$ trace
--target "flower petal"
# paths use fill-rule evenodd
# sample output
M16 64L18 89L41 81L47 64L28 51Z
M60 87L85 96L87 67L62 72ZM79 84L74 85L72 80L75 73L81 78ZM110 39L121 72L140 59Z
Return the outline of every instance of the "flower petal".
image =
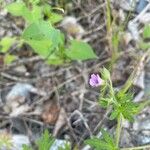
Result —
M95 87L95 82L93 82L93 79L90 79L89 84L93 87Z
M102 80L98 74L91 74L90 78L89 83L92 87L97 87L101 85L102 84Z
M91 77L92 79L96 80L97 79L97 75L96 74L92 74Z

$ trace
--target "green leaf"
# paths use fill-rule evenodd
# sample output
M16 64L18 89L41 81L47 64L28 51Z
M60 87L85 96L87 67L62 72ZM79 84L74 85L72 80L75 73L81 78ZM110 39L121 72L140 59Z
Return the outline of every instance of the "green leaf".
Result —
M112 112L110 116L110 120L113 120L117 118L119 114L120 113L116 110Z
M59 45L62 45L64 41L63 40L62 35L59 30L56 29L51 26L48 22L44 21L39 21L34 23L33 23L26 28L22 36L26 43L28 43L34 50L37 53L41 56L45 58L49 56L53 50L58 49Z
M30 146L26 145L23 145L22 148L24 150L33 150Z
M61 35L60 31L52 27L51 24L45 21L38 21L28 26L25 30L23 34L23 38L26 40L36 40L38 41L48 39L51 41L52 41L53 45L53 47L57 47L58 45L63 43L62 39L62 35Z
M9 64L13 62L15 60L16 60L17 57L14 55L9 55L11 54L7 55L4 57L4 64Z
M55 13L50 13L49 18L50 22L53 24L60 22L63 18L63 16L59 14Z
M1 49L0 47L0 52L4 53L7 52L15 41L17 39L9 37L5 37L0 41L0 45Z
M58 65L59 65L64 63L64 60L60 58L60 57L55 54L51 54L53 55L50 55L47 61L46 60L47 64Z
M75 40L73 40L72 39L71 44L69 48L66 52L66 55L73 60L84 60L97 58L96 54L95 54L89 44L79 41Z
M103 67L102 72L101 70L102 77L105 81L106 80L110 79L110 73L108 69L107 71L107 69Z
M115 143L113 139L113 137L111 137L111 135L109 133L102 129L101 131L103 136L103 139L108 143L110 144L108 145L112 145L110 146L115 147L115 144L113 143Z
M38 147L38 150L49 150L52 145L53 144L55 140L54 139L49 133L46 129L42 136L36 143Z
M114 139L108 134L110 133L108 133L104 130L100 131L102 132L102 138L100 139L96 137L94 137L91 139L86 140L85 143L89 145L96 150L117 150L117 149L115 145Z
M109 103L109 99L107 98L102 98L99 100L99 104L104 108L107 108Z
M33 23L26 28L23 33L22 37L26 40L39 40L39 41L44 39L48 39L51 33L50 34L50 29L52 28L50 24L46 22L42 21L38 21L38 22Z
M89 139L84 142L89 145L96 150L110 150L111 148L112 147L105 142L95 137L96 138Z
M50 23L54 24L60 22L63 18L64 17L60 14L56 13L54 13L52 8L49 6L51 5L45 4L43 5L42 6L43 12L46 17L47 15L49 22L50 20Z
M47 39L39 41L34 40L30 40L26 41L34 50L34 52L35 52L41 56L41 57L45 58L49 57L51 53L51 49L50 48L52 44L52 42Z
M27 22L31 23L36 21L42 18L42 8L36 5L33 5L32 9L30 10L26 7L25 3L21 2L16 2L12 3L7 6L6 7L7 11L13 15L16 16L22 16Z
M150 25L146 25L144 28L143 35L144 38L150 38Z
M118 113L118 116L121 115L126 119L130 121L134 121L133 120L134 115L138 113L139 109L137 108L139 108L137 104L132 101L133 99L133 94L129 93L125 93L119 92L116 94L116 99L118 103L118 105L113 106L114 108L112 109L116 111L117 112L113 112L112 115L113 116L115 117L115 113Z
M42 10L45 16L49 16L50 12L51 14L51 9L52 9L50 5L46 3L42 5Z
M25 5L25 3L21 2L16 2L12 3L6 6L7 11L10 13L15 16L21 16L28 12L29 11Z
M31 11L29 11L31 12L23 15L26 20L26 21L31 22L29 23L35 22L41 19L42 19L42 11L41 7L35 5L35 7L34 5Z

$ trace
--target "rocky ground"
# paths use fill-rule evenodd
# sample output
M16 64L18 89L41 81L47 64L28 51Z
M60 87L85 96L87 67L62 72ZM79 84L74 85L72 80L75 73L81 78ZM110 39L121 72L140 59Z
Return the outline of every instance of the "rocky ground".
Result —
M113 133L116 122L114 121L109 121L105 114L105 110L100 107L97 102L99 94L99 89L90 87L88 83L89 75L94 72L98 72L102 66L108 66L111 60L111 55L109 51L109 44L106 35L106 0L86 0L86 6L85 4L85 0L74 0L65 4L64 8L66 9L65 16L63 21L65 22L66 17L71 17L78 22L75 25L81 29L81 33L77 33L73 36L76 38L82 38L84 41L89 42L95 51L99 58L97 60L93 60L81 62L74 62L68 65L58 66L47 65L39 56L33 55L30 48L26 46L20 49L15 47L15 45L11 47L11 51L17 54L18 58L17 61L7 66L3 66L3 55L0 54L0 125L0 132L10 134L16 143L18 144L17 136L25 138L24 142L28 144L33 142L46 128L58 139L66 140L68 139L73 143L79 145L81 149L87 149L83 145L83 140L93 135L98 134L100 122L104 128L108 129ZM150 73L149 52L143 50L138 47L138 44L142 37L143 26L150 23L150 3L145 0L140 0L135 3L131 0L121 0L119 1L111 0L112 15L116 20L113 30L117 32L118 28L117 28L121 23L126 22L124 30L120 32L121 40L119 47L119 57L113 65L112 74L113 85L118 89L123 86L133 70L138 74L133 84L132 88L135 95L134 102L149 101L150 77ZM147 105L141 112L132 123L124 122L120 145L123 147L128 147L136 145L142 145L150 143L150 109ZM20 35L24 27L24 21L18 17L13 17L5 11L2 7L0 10L0 39L6 36ZM71 37L72 35L65 27L61 27L61 30ZM130 14L127 20L124 20L128 14ZM8 3L11 1L5 1Z

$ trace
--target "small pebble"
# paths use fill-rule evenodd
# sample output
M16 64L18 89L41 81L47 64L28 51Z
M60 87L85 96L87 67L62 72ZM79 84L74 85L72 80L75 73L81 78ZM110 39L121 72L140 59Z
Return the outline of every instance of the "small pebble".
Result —
M128 11L134 11L135 9L136 4L136 0L120 0L119 3L120 1L120 6L123 10Z
M150 12L146 13L143 15L144 16L139 19L140 23L147 24L149 24L150 22Z
M12 138L13 147L12 150L23 150L22 147L25 143L25 145L30 145L30 142L28 137L24 135L13 135Z
M62 147L64 148L66 144L70 144L70 143L64 140L59 140L57 138L50 149L51 150L59 150L61 146Z
M148 0L139 0L138 4L137 2L136 11L138 13L140 13L147 5L149 3Z
M7 99L11 99L12 97L19 96L27 97L28 96L30 91L33 89L33 86L29 84L21 83L17 83L12 89L7 96Z
M129 30L131 34L133 39L136 41L140 40L139 39L139 35L138 24L131 21L129 21L128 26L128 30Z

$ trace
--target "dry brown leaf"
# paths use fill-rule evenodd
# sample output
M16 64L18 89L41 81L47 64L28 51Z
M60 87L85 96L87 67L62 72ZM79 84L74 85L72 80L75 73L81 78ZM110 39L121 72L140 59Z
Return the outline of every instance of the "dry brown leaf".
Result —
M58 118L60 110L60 107L55 103L48 103L50 104L46 104L44 107L44 110L41 116L42 120L46 123L54 125L56 122Z

